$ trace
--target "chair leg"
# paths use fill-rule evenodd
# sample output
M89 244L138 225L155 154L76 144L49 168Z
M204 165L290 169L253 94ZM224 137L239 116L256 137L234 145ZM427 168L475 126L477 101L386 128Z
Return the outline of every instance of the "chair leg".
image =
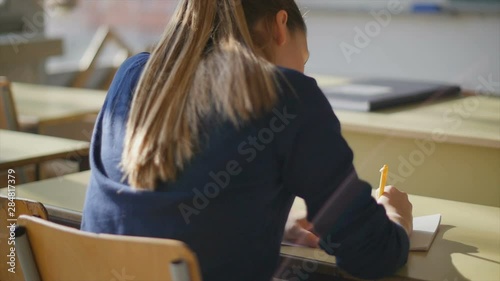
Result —
M17 226L15 230L16 244L16 251L25 279L25 280L36 281L41 281L41 279L34 259L26 231L26 228L21 226Z
M41 169L40 165L42 165L38 163L36 164L35 165L35 181L37 181L41 180L42 176L41 175Z
M170 264L170 269L172 276L171 276L173 281L189 281L191 280L189 272L188 266L184 261L180 260L176 261L175 261Z
M85 171L90 170L90 166L89 157L91 156L84 156L79 162L79 171Z
M19 178L19 183L17 184L22 183L27 183L29 182L28 179L25 168L23 167L19 167L21 168L17 168L17 174Z

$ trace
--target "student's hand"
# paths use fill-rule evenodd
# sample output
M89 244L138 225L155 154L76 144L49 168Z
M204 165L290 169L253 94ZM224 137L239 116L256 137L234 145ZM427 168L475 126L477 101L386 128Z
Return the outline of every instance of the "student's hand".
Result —
M311 223L307 221L306 216L307 215L305 202L302 198L296 197L293 204L288 217L285 227L284 235L283 240L286 242L314 248L318 248L319 239L313 232L313 227Z
M409 236L412 232L413 226L412 205L408 199L408 195L404 192L399 191L398 189L392 186L387 186L384 190L384 194L379 198L378 198L377 202L385 207L387 215L393 222L397 223L403 227L406 231ZM380 191L377 189L376 194Z
M306 217L292 221L289 219L286 224L284 236L283 240L287 242L303 246L314 248L318 248L319 239L312 231L313 227L311 223L307 221Z

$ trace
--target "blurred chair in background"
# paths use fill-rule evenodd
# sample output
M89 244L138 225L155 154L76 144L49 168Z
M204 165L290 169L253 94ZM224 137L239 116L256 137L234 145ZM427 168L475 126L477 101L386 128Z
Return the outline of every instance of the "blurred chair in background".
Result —
M11 90L10 82L5 76L0 76L0 120L0 129L19 131L19 126L17 118L17 114L13 97Z
M108 26L103 25L98 28L79 62L78 66L71 65L59 67L48 74L47 81L50 85L107 90L109 87L119 66L129 57L133 54L131 49L116 33L113 29ZM99 58L104 53L105 49L112 45L117 45L117 50L112 65L98 65Z
M0 75L0 129L7 130L31 132L37 132L36 124L21 127L19 123L13 94L11 88L11 82L5 77ZM39 165L33 165L25 167L10 167L12 168L16 168L18 175L18 179L17 183L26 183L35 180L45 178L43 177L49 178L69 173L73 173L78 171L78 164L67 160L55 160ZM0 183L7 183L7 175L6 171L0 171ZM54 167L58 167L60 171L56 172L54 171ZM0 188L5 186L0 186Z

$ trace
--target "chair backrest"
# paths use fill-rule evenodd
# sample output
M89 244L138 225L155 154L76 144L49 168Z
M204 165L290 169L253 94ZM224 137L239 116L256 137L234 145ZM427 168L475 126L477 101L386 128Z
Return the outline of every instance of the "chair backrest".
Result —
M24 268L27 255L21 253L23 246L23 237L27 236L33 257L32 261L36 266L40 280L63 280L67 281L94 280L173 280L186 280L197 281L201 280L197 259L184 243L175 240L88 233L33 217L21 216L17 222L19 226L16 237L16 245L19 259Z
M48 217L48 213L46 209L42 203L33 200L11 197L11 198L1 195L0 196L0 219L2 224L8 221L6 219L17 219L21 215L28 215L38 217L47 221ZM14 190L12 196L15 192Z
M8 81L6 77L0 76L0 129L15 130L15 131L19 130L19 126L17 116L13 95L12 94L10 82Z
M105 49L106 45L113 42L118 45L122 59L124 60L132 55L133 53L126 43L117 35L111 27L103 25L99 27L80 61L79 70L72 82L71 87L81 88L86 86L88 82L92 77L99 57ZM112 69L108 75L108 78L104 80L100 86L101 89L108 89L111 82L117 69Z
M7 265L9 269L11 267L6 263L10 261L10 257L6 255L11 253L9 248L13 246L8 244L8 242L11 235L9 227L11 223L15 223L15 220L21 215L30 215L39 217L46 220L48 217L47 211L41 203L29 200L8 198L0 195L0 254L0 262L2 266ZM22 270L19 264L16 263L14 273L6 270L0 270L0 280L21 281L25 280Z

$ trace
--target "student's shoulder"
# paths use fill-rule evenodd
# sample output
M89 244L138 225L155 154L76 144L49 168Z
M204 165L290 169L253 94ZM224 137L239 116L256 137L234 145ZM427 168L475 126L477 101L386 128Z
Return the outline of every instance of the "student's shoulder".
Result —
M279 86L279 90L286 100L297 100L304 106L308 105L314 107L321 105L330 107L329 102L318 85L317 81L313 78L306 75L298 71L281 67L277 68L278 73L277 78Z
M150 54L148 53L139 53L125 60L119 68L116 73L112 83L109 91L110 93L117 92L123 92L124 89L132 90L137 83L140 77L149 58Z
M128 104L128 100L130 100L133 92L138 82L150 55L149 53L139 53L125 60L119 68L115 74L114 78L111 84L106 97L106 101L111 100L113 101L113 104L120 103L124 103Z
M135 67L143 65L145 65L148 60L150 56L150 53L148 52L142 52L127 58L123 64L123 65L131 67Z
M142 72L142 70L147 62L150 56L150 53L145 52L141 52L143 53L140 53L130 57L123 62L118 71L118 74L120 74L124 75L129 74L132 72L138 72L136 71Z
M313 90L318 88L317 81L313 78L308 76L301 72L292 69L281 67L277 67L278 77L278 81L280 82L280 86L285 86L292 87L296 90L302 89L306 89ZM285 88L287 87L282 87Z

